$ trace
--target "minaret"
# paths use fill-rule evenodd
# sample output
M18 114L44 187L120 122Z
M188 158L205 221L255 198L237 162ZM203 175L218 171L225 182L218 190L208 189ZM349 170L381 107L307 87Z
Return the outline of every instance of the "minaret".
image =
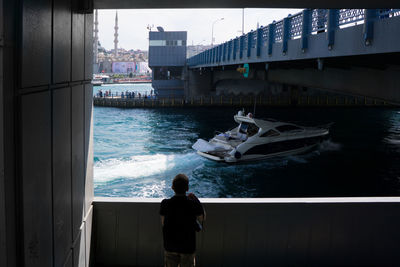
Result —
M115 37L114 40L114 54L116 58L118 55L118 14L116 10L115 24L115 28L114 26L115 31L114 36Z
M93 50L93 63L96 64L98 63L98 29L98 11L96 8L95 13L94 29L94 33Z

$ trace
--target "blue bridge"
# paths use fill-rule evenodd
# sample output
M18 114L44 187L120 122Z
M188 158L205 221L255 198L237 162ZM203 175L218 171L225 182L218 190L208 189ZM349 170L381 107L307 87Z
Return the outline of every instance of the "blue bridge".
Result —
M235 84L239 92L250 92L255 88L262 88L279 84L292 87L313 88L349 94L379 98L394 103L400 103L400 73L399 69L400 37L400 9L306 9L301 12L265 26L207 50L187 60L188 74L188 83L185 94L190 95L206 94L214 91L218 93L225 92L228 87ZM243 77L244 66L248 69L248 78Z

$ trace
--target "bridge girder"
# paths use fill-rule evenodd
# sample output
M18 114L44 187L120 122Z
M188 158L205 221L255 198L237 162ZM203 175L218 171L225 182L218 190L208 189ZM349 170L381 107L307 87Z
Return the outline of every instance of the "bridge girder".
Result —
M99 9L129 9L152 8L304 8L308 7L323 8L393 8L399 6L399 2L391 0L381 1L364 1L354 0L350 1L342 0L325 0L327 1L313 0L302 1L294 0L233 0L229 1L223 0L206 0L198 1L176 0L164 1L166 0L154 0L150 1L146 0L94 0L94 8Z

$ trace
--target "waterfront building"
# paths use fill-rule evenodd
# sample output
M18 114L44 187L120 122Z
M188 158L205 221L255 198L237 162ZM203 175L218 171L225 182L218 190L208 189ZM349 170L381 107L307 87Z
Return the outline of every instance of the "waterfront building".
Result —
M152 85L156 93L159 97L176 96L183 96L184 92L184 84L183 73L186 62L186 51L187 31L165 31L160 27L158 27L158 31L149 31L149 66L152 70Z
M137 75L141 75L150 73L150 70L148 66L147 62L132 62L134 61L129 62L125 62L115 61L117 62L112 62L112 73L123 74L128 74L126 75L132 74Z
M108 59L100 61L99 66L99 71L102 73L112 73L112 61Z
M118 46L119 41L118 39L119 35L118 30L119 30L118 21L118 14L116 11L114 30L114 48L109 50L102 47L99 41L98 16L98 11L94 9L93 36L93 73L121 74L130 75L148 75L151 71L148 66L148 53L149 52L137 49L136 50L132 49L127 50Z

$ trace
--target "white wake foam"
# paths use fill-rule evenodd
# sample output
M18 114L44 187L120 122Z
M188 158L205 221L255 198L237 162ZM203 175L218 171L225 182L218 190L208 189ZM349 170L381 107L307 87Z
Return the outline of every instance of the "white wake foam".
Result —
M187 169L184 167L191 167L185 165L191 165L196 163L194 162L190 163L195 155L195 152L190 154L170 154L172 155L161 154L134 156L127 159L110 159L96 162L94 166L94 181L98 183L106 182L121 178L128 179L133 179L151 177L167 174L170 171L181 169Z
M169 169L173 168L175 164L175 155L170 155L157 154L153 155L133 156L128 159L111 159L103 161L97 162L94 167L94 178L95 182L104 182L120 178L128 178L133 179L141 177L146 177L151 176L155 174L164 172Z
M389 144L394 145L400 145L400 136L391 136L386 138L385 137L384 141Z
M158 197L161 198L165 198L166 196L165 192L165 188L167 188L165 179L161 181L155 182L144 185L142 185L140 189L133 193L135 197L150 198Z

